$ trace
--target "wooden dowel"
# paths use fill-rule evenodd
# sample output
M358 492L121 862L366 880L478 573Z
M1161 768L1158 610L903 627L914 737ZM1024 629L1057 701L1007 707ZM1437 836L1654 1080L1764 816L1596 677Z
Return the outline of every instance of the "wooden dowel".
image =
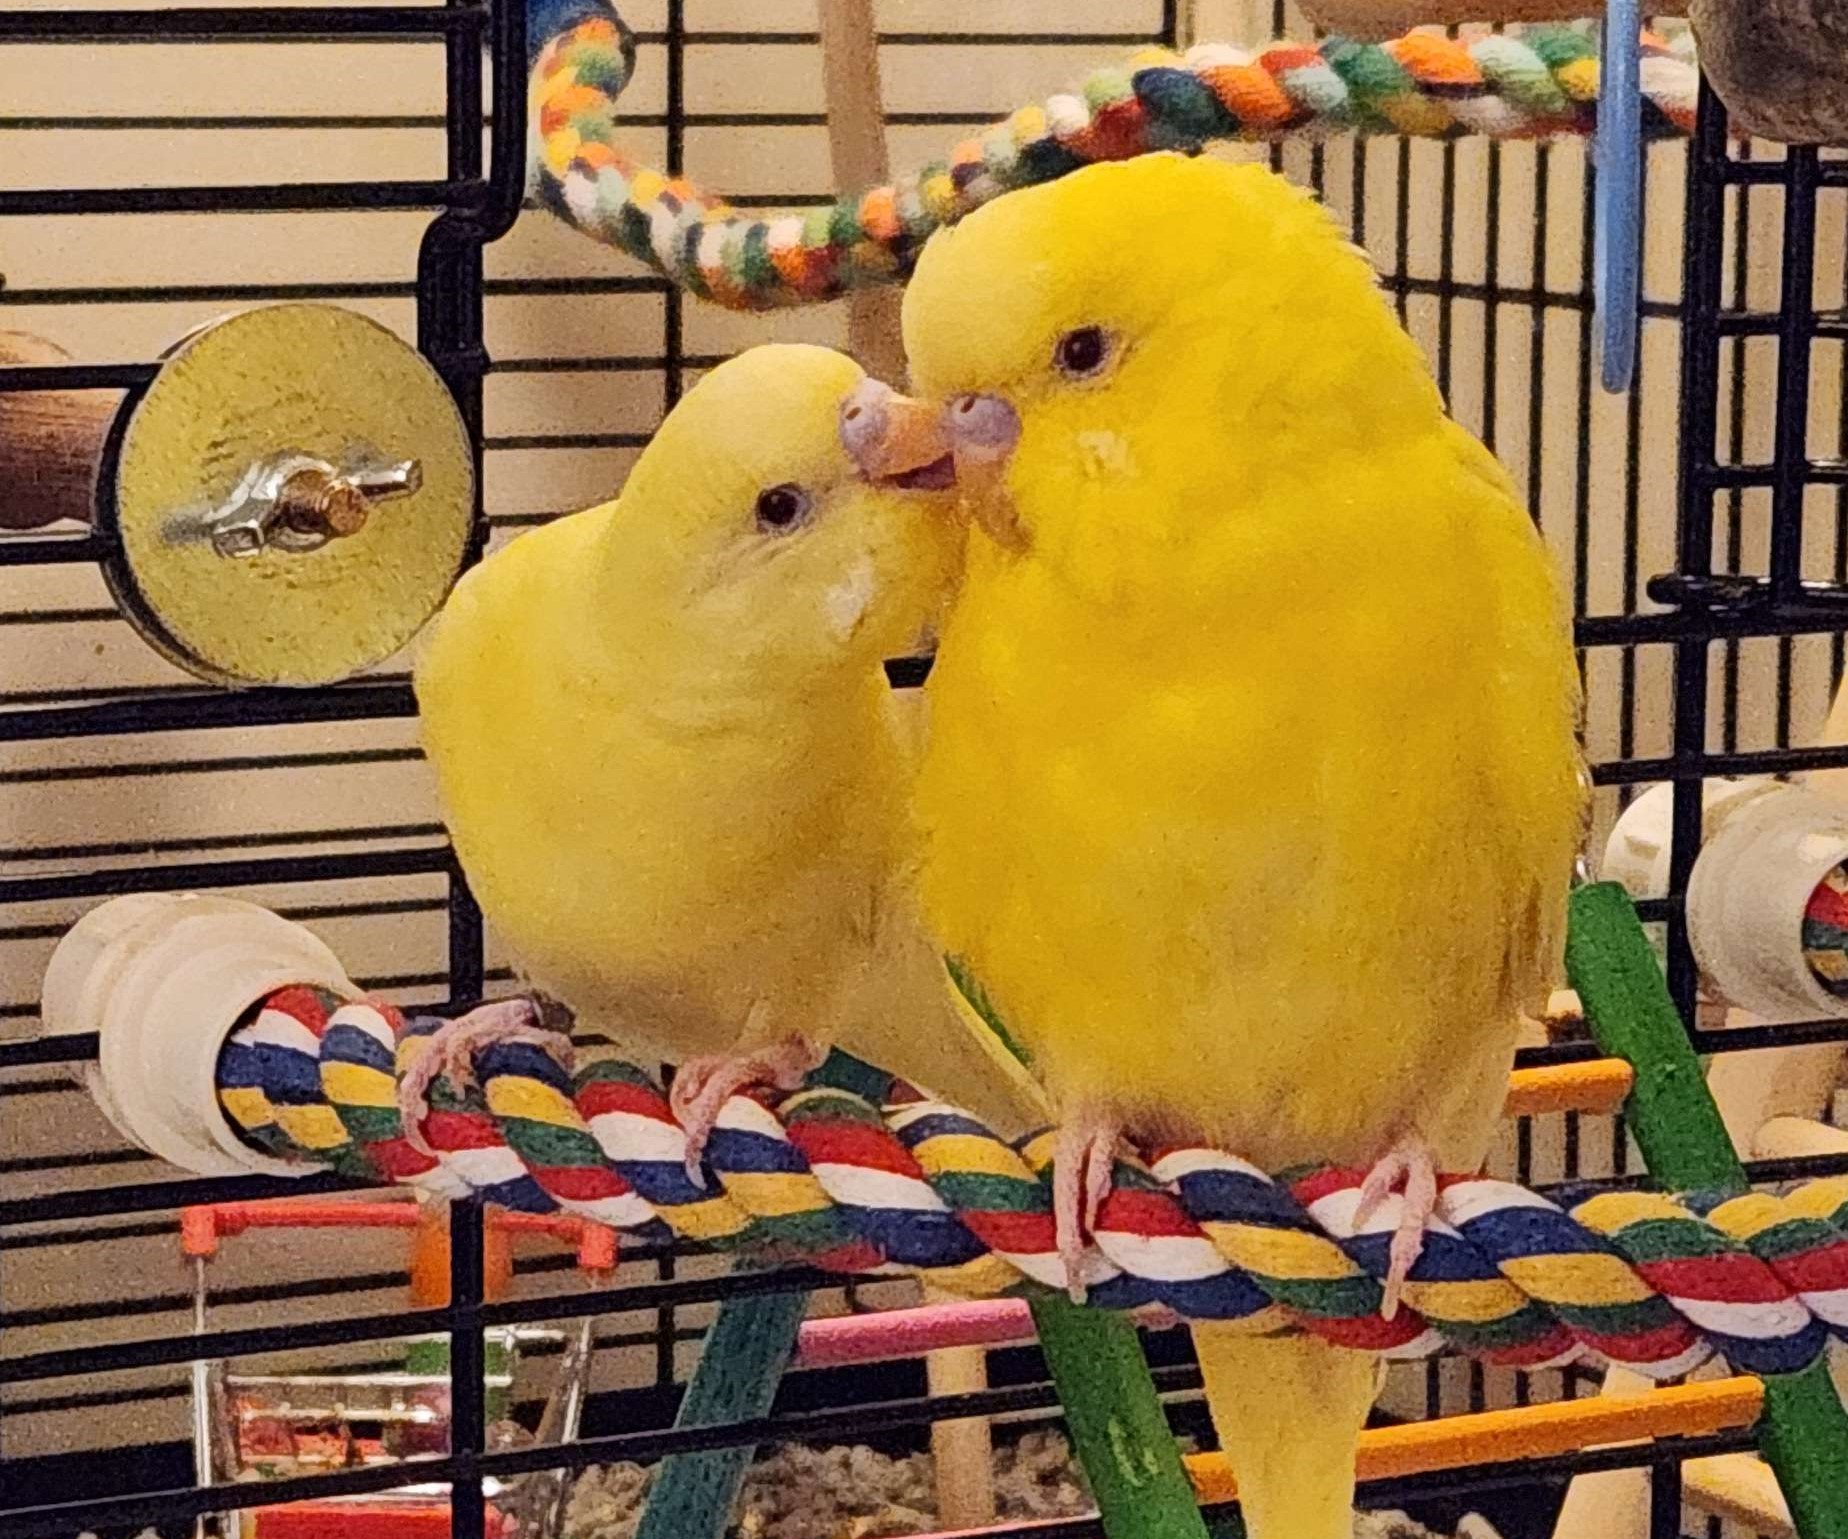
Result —
M1729 1135L1737 1147L1750 1146L1759 1158L1848 1149L1848 1135L1827 1129L1813 1119L1827 1102L1839 1062L1839 1047L1827 1046L1715 1055L1708 1068L1707 1082ZM1638 1539L1648 1531L1650 1490L1647 1470L1620 1470L1575 1477L1561 1508L1552 1539ZM1651 1382L1621 1367L1606 1370L1603 1395L1633 1395L1648 1392ZM1721 1011L1719 1019L1702 1022L1707 1029L1763 1024L1740 1011ZM1755 1458L1740 1456L1763 1473L1763 1479L1775 1490L1775 1477ZM1818 1146L1816 1129L1840 1142Z
M1484 1463L1510 1462L1568 1454L1591 1448L1672 1436L1696 1436L1750 1426L1763 1411L1764 1383L1755 1377L1740 1376L1651 1390L1632 1398L1568 1401L1477 1413L1362 1431L1356 1467L1361 1481L1393 1478ZM1739 1503L1739 1513L1758 1512L1759 1483L1734 1463L1741 1460L1765 1468L1746 1454L1690 1462L1685 1468L1689 1498L1699 1500L1692 1472L1722 1467L1705 1489ZM1217 1452L1187 1456L1185 1467L1202 1506L1236 1500L1236 1480L1225 1457ZM935 1539L983 1539L983 1530L939 1534ZM1766 1526L1761 1530L1766 1536L1790 1533L1787 1519L1784 1527ZM1766 1469L1771 1491L1776 1481Z
M1560 989L1552 991L1541 1023L1550 1037L1562 1029L1574 1027L1582 1022L1582 1008L1575 992L1569 989Z
M1742 1194L1749 1183L1628 894L1612 882L1578 888L1571 896L1566 956L1568 973L1585 1006L1587 1024L1602 1049L1628 1058L1637 1071L1637 1085L1626 1103L1625 1117L1653 1177L1668 1188ZM1765 1382L1765 1413L1754 1430L1760 1450L1776 1474L1803 1539L1848 1539L1848 1418L1824 1360L1797 1372L1773 1376Z
M1756 1157L1766 1159L1795 1158L1848 1152L1848 1130L1839 1129L1812 1119L1786 1116L1773 1118L1764 1123L1753 1139L1753 1151Z
M974 1527L994 1522L997 1509L990 1424L987 1418L976 1417L934 1422L930 1430L939 1523L949 1527ZM987 1353L983 1347L961 1347L934 1351L926 1357L928 1391L933 1398L977 1392L988 1388Z
M1773 1472L1761 1459L1747 1452L1690 1461L1682 1467L1683 1496L1691 1504L1741 1525L1758 1539L1794 1539L1795 1531L1788 1508Z
M819 17L832 173L840 188L875 186L889 179L876 23L869 0L820 0ZM990 1426L983 1417L933 1423L930 1435L939 1517L947 1527L975 1527L992 1522L996 1511ZM860 290L848 296L848 349L873 377L901 386L906 376L899 322L900 291L893 287ZM987 1352L978 1346L935 1350L926 1356L927 1381L933 1397L970 1392L987 1388Z
M1077 1305L1061 1294L1048 1293L1030 1301L1036 1327L1064 1412L1073 1447L1088 1479L1108 1539L1208 1539L1208 1532L1133 1324L1122 1314Z
M889 180L890 170L884 127L884 115L875 21L869 0L820 0L819 17L832 174L838 188L874 187ZM903 385L906 375L899 323L900 290L885 285L848 295L848 348L871 375L893 385Z
M809 1299L807 1290L788 1293L726 1298L703 1344L700 1360L682 1398L675 1423L676 1428L710 1426L767 1416L796 1344ZM747 1444L671 1455L662 1461L637 1530L637 1539L720 1539L731 1530L738 1495L757 1449Z
M61 520L92 521L96 475L107 437L124 392L119 390L0 390L0 530L32 530ZM0 332L0 368L49 366L72 363L71 356L52 342L25 333Z
M1569 1486L1552 1531L1552 1539L1642 1539L1649 1531L1652 1495L1649 1470L1629 1468L1575 1476ZM1606 1370L1599 1395L1606 1398L1637 1398L1654 1392L1654 1382L1629 1369L1614 1364Z
M1416 26L1572 20L1603 14L1602 0L1300 0L1302 12L1320 27L1360 41L1375 41L1394 37ZM1687 0L1667 0L1646 7L1650 16L1679 16L1687 14Z

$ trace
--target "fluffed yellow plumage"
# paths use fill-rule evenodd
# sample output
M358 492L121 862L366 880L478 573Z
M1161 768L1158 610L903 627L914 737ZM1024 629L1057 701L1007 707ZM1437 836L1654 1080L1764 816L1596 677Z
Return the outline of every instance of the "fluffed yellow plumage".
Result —
M922 887L929 921L1033 1051L1084 1154L1113 1147L1116 1131L1210 1139L1275 1170L1315 1158L1367 1165L1398 1149L1412 1210L1428 1167L1473 1168L1487 1152L1523 1007L1538 1008L1557 976L1570 865L1583 823L1576 671L1565 613L1544 546L1494 458L1447 418L1423 357L1391 316L1366 262L1312 201L1263 169L1161 155L1096 167L996 201L928 245L904 301L905 338L917 387L942 401L965 481L995 480L1000 496L974 508L992 538L974 538L929 689L933 730L915 806L927 843ZM1346 1539L1356 1437L1376 1388L1375 1364L1309 1339L1251 1339L1218 1327L1196 1329L1215 1421L1240 1481L1253 1539Z
M635 466L619 499L525 534L463 578L440 616L415 673L423 736L455 847L486 917L532 983L567 1004L586 1025L667 1061L732 1065L738 1075L701 1080L718 1092L747 1080L798 1072L831 1042L1006 1123L1019 1123L1035 1093L1017 1065L956 1011L939 958L923 938L906 881L905 807L915 760L881 663L911 646L941 602L957 542L935 494L861 478L839 440L841 406L864 382L852 360L819 347L756 348L714 369L675 407Z

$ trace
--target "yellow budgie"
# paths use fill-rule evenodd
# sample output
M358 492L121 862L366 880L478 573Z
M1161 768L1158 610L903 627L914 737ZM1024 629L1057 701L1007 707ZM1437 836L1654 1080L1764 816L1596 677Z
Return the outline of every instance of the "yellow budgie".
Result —
M921 885L928 920L1032 1052L1057 1099L1062 1125L1055 1196L1068 1266L1080 1278L1087 1212L1121 1134L1211 1140L1276 1171L1312 1159L1372 1167L1362 1207L1395 1223L1390 1310L1434 1199L1433 1169L1472 1169L1487 1153L1523 1008L1538 1008L1555 978L1583 801L1571 636L1546 552L1504 472L1446 413L1423 359L1383 302L1365 259L1311 200L1262 168L1156 154L1008 194L929 243L905 299L903 324L915 385L937 402L979 524L929 687L931 737L915 803L927 844ZM1355 1441L1377 1387L1375 1362L1304 1336L1253 1338L1221 1326L1195 1329L1211 1407L1256 1539L1347 1539Z
M485 913L530 981L621 1042L680 1065L672 1091L694 1161L724 1098L754 1081L794 1085L834 1044L1007 1123L1030 1115L1032 1084L987 1033L957 1013L938 954L924 941L905 879L905 808L915 761L881 664L911 646L940 606L959 543L942 486L949 464L859 468L844 447L881 428L885 391L845 356L814 346L756 348L715 368L670 412L614 502L557 521L520 538L464 577L445 607L415 671L424 742L459 857ZM483 1025L516 1021L521 1007L488 1007Z

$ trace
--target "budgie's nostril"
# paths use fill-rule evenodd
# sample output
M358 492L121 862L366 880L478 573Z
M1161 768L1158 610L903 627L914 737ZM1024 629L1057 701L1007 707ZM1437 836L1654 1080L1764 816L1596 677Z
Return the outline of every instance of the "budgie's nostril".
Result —
M947 429L958 451L993 457L1005 456L1019 440L1020 419L1012 406L1001 397L980 393L957 396L948 404Z
M911 489L942 489L952 484L955 471L939 407L906 397L874 379L865 379L841 403L838 420L838 439L865 481Z
M872 478L881 473L880 461L889 427L888 403L893 394L889 387L876 380L866 379L861 382L842 404L839 421L839 438L843 448L865 474Z

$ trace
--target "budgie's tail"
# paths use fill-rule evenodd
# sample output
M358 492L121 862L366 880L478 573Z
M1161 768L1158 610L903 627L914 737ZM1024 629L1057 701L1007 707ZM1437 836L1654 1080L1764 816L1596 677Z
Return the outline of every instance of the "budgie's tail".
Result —
M1192 1327L1212 1420L1234 1473L1249 1539L1352 1539L1356 1444L1378 1389L1378 1360L1305 1335L1257 1337L1204 1321Z

